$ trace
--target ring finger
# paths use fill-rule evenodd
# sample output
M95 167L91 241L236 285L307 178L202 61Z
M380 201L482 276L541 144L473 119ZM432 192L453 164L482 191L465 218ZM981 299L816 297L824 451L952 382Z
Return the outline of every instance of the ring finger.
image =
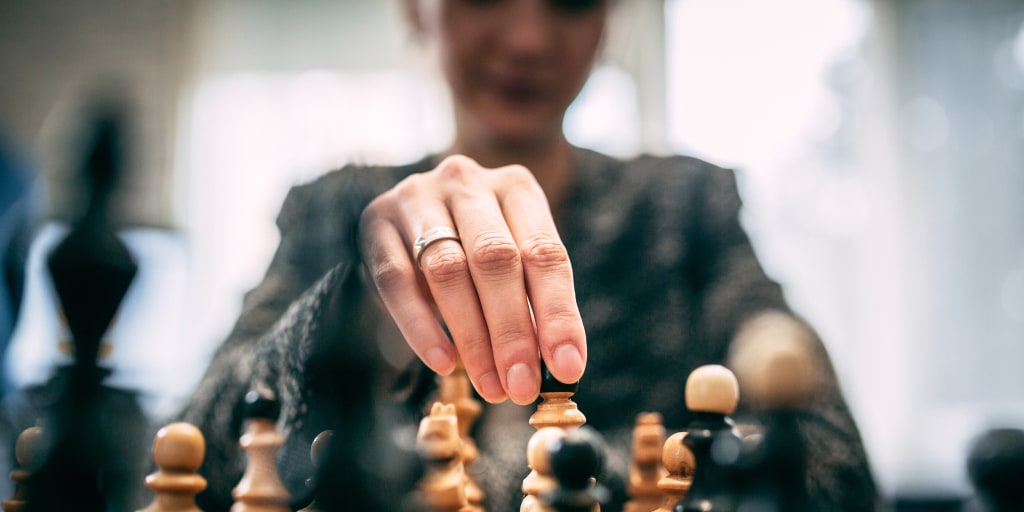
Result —
M423 246L418 254L414 253L438 311L446 324L472 383L482 397L489 402L500 402L506 395L496 369L487 326L470 271L465 251L457 239L443 238ZM455 223L448 212L425 216L421 216L411 223L410 232L423 234L438 227L450 227L454 230Z

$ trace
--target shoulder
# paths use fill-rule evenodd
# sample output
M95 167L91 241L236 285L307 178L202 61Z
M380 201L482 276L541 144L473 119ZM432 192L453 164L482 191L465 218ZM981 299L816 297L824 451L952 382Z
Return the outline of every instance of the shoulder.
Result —
M683 155L660 156L642 155L629 161L626 167L626 173L646 181L650 186L662 189L664 193L678 194L679 198L690 200L694 208L731 209L739 208L740 200L735 171L695 157Z
M644 154L625 161L625 172L649 179L661 178L675 181L681 179L697 181L711 180L732 179L734 171L696 157L684 155L656 155Z
M392 166L357 164L349 164L329 172L309 182L293 186L288 192L278 217L278 223L286 225L302 221L311 215L316 216L328 213L357 215L374 198L393 186L399 181L412 173L425 171L430 168L431 157L426 157L418 161L403 165Z
M701 198L711 198L722 195L730 196L736 194L736 179L734 171L696 157L678 154L668 155L644 154L625 159L620 159L582 148L579 153L587 179L597 189L616 190L618 194L629 196L637 195L649 198L662 197L677 203L681 200L685 202Z

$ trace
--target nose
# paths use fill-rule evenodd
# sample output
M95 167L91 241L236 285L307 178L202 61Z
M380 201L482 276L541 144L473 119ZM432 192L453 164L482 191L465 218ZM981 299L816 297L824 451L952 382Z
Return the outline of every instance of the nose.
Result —
M511 7L507 13L507 17L502 23L501 33L503 42L506 49L515 55L522 57L535 57L541 55L551 47L554 37L551 28L552 18L546 0L523 0L510 3Z

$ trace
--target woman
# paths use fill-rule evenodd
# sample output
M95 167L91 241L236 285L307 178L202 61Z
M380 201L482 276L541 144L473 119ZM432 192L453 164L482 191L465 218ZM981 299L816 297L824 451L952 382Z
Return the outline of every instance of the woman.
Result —
M739 201L732 173L695 159L643 157L625 162L571 146L561 129L566 110L585 82L604 40L611 2L598 0L408 0L405 6L415 32L428 44L435 45L453 98L456 135L447 153L395 168L348 167L291 191L279 215L282 242L263 282L247 296L243 312L230 338L221 348L183 417L204 429L212 446L205 465L211 482L210 497L224 499L241 467L234 444L240 423L236 397L253 387L265 387L279 397L294 439L309 416L310 393L304 389L312 333L324 331L318 311L329 306L352 312L369 296L384 307L371 335L386 354L401 353L391 344L396 338L437 374L451 373L460 357L478 394L492 405L480 420L478 438L490 511L515 507L530 428L526 422L539 391L541 359L560 381L576 382L587 372L576 401L611 446L607 482L616 496L608 511L620 508L629 435L636 412L661 411L670 427L683 428L688 416L682 405L682 383L696 365L724 361L734 334L752 317L767 311L788 311L780 288L764 274L738 221ZM818 510L869 510L876 495L858 434L822 348L820 365L827 377L804 429L812 454L811 490ZM341 338L357 338L358 325L345 325Z

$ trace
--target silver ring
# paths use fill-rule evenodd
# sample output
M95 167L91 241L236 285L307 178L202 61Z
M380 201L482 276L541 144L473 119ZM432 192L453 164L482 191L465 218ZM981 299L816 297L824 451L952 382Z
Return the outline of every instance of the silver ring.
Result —
M439 226L424 231L415 241L413 245L413 256L419 266L420 263L422 251L428 246L436 242L444 240L453 240L457 242L462 242L455 230L446 226Z

